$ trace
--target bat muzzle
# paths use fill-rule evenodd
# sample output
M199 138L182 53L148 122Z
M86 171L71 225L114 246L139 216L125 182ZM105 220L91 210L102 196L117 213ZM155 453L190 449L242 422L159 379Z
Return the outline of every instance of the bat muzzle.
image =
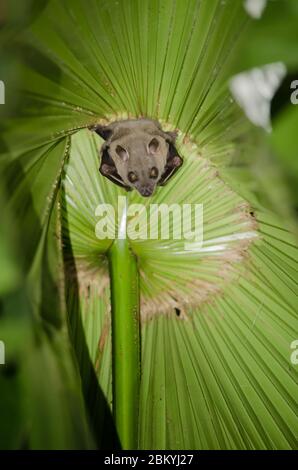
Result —
M148 187L144 187L139 189L139 193L144 197L148 197L152 195L154 191L154 187L152 188Z

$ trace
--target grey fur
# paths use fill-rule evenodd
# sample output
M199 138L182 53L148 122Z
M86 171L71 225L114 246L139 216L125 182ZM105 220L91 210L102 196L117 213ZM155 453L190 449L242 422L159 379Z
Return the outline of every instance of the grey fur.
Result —
M183 163L174 146L176 134L172 132L164 132L158 122L150 119L139 119L135 120L129 120L117 121L107 126L94 125L90 128L106 140L101 149L101 164L100 169L101 173L119 185L128 189L136 189L142 196L146 197L152 195L157 185L163 185Z

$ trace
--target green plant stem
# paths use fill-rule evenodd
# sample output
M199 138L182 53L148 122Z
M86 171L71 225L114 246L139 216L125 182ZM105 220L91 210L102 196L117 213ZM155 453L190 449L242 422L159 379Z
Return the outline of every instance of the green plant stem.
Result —
M138 443L138 422L140 375L140 333L139 310L139 278L136 259L130 249L128 239L116 239L109 251L109 261L111 285L112 329L112 360L113 392L113 412L117 430L123 449L137 449ZM124 224L126 229L126 218Z

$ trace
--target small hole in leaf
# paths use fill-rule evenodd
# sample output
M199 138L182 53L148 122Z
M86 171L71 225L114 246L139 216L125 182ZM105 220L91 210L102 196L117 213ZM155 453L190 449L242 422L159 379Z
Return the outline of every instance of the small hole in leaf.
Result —
M179 317L181 313L181 310L177 308L173 309L175 310L176 316L178 316Z

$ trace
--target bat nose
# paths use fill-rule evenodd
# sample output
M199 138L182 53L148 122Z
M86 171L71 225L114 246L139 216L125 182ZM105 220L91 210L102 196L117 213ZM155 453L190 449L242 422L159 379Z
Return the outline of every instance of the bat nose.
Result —
M140 192L143 197L147 197L152 195L153 191L152 189L145 187L146 188L142 188L141 187Z

